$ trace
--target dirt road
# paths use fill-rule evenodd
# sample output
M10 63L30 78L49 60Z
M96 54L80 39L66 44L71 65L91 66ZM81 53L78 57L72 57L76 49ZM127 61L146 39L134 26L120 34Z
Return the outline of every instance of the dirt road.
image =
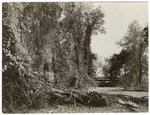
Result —
M123 88L115 87L92 87L94 88L89 88L89 92L94 91L99 93L108 94L124 95L126 95L139 98L146 96L148 96L148 92L144 92L130 91L123 91Z

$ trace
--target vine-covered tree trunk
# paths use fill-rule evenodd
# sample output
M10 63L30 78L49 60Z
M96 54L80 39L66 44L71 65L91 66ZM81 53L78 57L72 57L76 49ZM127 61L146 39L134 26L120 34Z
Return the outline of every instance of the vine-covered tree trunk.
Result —
M104 15L100 8L94 9L87 9L83 3L4 3L3 6L3 87L10 86L2 90L6 96L6 103L4 104L11 106L6 108L11 108L13 105L22 106L21 99L25 99L23 101L29 108L33 105L43 105L39 103L45 102L46 94L51 88L52 86L56 86L62 88L68 89L77 88L79 89L85 87L89 82L93 82L89 76L92 76L92 66L94 58L91 58L92 53L90 47L92 34L99 31L104 31L104 28L102 28L104 22L103 19ZM46 78L54 77L54 83ZM49 70L45 72L45 63ZM9 95L8 91L11 91L11 95ZM12 104L5 104L9 102Z

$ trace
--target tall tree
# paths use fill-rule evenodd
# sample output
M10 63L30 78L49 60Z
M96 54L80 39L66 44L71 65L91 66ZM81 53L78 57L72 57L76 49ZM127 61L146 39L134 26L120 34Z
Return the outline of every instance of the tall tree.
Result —
M133 73L133 76L139 76L135 79L137 79L137 84L139 88L141 87L142 75L143 68L142 67L142 62L143 64L142 60L144 52L145 52L146 44L144 41L143 34L143 32L137 21L134 21L129 25L127 33L124 37L119 43L119 45L123 47L125 49L130 52L131 56L130 54L130 61L128 62L130 66L130 73Z
M91 7L87 7L84 3L4 3L3 6L3 82L3 90L4 103L9 109L13 110L14 105L16 107L20 107L24 104L31 107L32 105L37 106L37 105L41 106L45 103L46 99L46 94L51 88L51 86L55 84L49 84L47 77L54 77L55 83L56 86L67 89L70 88L81 88L86 86L86 84L91 83L94 71L93 66L93 60L95 60L95 54L93 54L90 47L92 33L93 34L97 33L95 32L106 33L103 27L104 21L104 14L100 8L95 9ZM45 73L45 67L50 69L46 69L46 70L49 75ZM11 71L13 73L10 75ZM22 104L22 99L24 99Z

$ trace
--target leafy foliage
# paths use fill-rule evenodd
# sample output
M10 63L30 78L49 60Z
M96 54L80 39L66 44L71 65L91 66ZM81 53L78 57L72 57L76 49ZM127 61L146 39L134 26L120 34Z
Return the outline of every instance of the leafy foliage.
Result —
M145 35L148 35L148 33L143 32L137 21L133 21L129 26L126 34L117 44L121 46L123 49L119 54L115 54L109 59L107 64L103 69L104 73L108 75L109 75L110 78L115 78L120 77L122 80L123 85L125 89L129 86L136 86L139 88L143 87L143 84L145 84L145 80L143 79L147 79L148 74L148 60L147 55L148 57L147 46L148 46L147 42L145 38Z
M86 86L86 84L91 83L92 79L92 76L94 76L93 61L96 59L95 54L92 53L90 47L91 39L91 35L98 32L105 33L103 26L104 22L103 18L104 14L100 8L95 9L87 8L86 4L80 3L3 3L3 79L3 110L7 112L13 112L16 108L21 109L26 109L32 107L40 107L44 106L47 101L47 92L50 92L52 87L56 86L67 89L73 88L77 88L79 89ZM45 71L52 75L45 75L44 64L45 62L50 69ZM54 77L54 83L50 83L49 77Z

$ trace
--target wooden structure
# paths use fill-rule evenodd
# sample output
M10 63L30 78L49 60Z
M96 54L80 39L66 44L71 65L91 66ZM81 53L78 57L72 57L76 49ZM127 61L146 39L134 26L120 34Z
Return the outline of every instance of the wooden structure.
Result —
M95 80L97 84L98 87L111 87L115 85L113 84L119 81L120 80L116 79L110 79L102 76L100 77L95 78Z

